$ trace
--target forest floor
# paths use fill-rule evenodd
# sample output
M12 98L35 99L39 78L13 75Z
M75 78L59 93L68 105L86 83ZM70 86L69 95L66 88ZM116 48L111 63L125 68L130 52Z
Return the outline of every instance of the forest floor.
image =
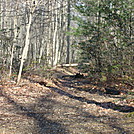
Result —
M107 82L97 82L92 79L88 77L78 78L72 77L77 71L70 68L71 69L60 69L51 70L41 73L35 72L23 75L22 82L17 86L14 81L8 80L2 80L0 84L0 134L134 134L134 94L133 96L134 90L130 83L122 83L121 81ZM114 91L116 90L121 91L118 95L113 94L113 92L107 92L108 89Z

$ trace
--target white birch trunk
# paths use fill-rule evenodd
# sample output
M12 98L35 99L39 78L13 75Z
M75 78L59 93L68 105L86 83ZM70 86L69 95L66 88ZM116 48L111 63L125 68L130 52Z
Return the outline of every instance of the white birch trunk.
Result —
M23 66L25 60L26 60L29 46L30 41L29 36L30 38L30 31L32 20L32 13L30 13L29 18L29 22L27 26L26 33L26 37L25 44L22 55L21 60L21 62L18 76L17 83L18 84L19 84L21 77Z
M55 27L54 36L53 40L53 44L54 48L53 46L54 50L54 61L53 65L56 66L58 62L58 59L59 55L58 57L59 51L58 53L59 49L59 43L58 30L58 10L56 10L56 14ZM58 2L57 5L58 8L60 6Z
M9 73L9 77L11 77L12 71L13 60L14 52L14 47L15 47L14 43L13 43L11 51L11 56L10 60Z

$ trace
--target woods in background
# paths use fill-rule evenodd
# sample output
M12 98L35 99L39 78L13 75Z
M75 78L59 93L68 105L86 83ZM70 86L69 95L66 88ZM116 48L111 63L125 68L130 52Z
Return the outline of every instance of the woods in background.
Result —
M82 68L91 74L98 73L101 75L113 76L114 75L126 75L133 78L133 62L134 44L133 40L134 38L133 31L134 23L133 18L134 20L133 4L132 0L76 0L45 0L29 0L31 1L23 0L1 0L0 3L0 68L2 71L4 70L9 72L9 76L11 76L12 72L16 72L18 75L18 83L20 80L22 71L30 69L43 68L56 66L57 64L68 63L80 63L80 69ZM82 63L90 63L90 65L82 65Z
M79 50L80 55L81 63L85 62L89 62L92 64L91 65L88 70L93 74L97 72L101 75L106 75L110 77L115 76L129 76L133 77L133 72L134 72L133 68L134 49L134 30L133 32L134 26L134 14L133 10L134 4L131 0L95 0L97 1L89 0L79 0L75 5L76 12L80 13L79 14L79 15L74 16L74 20L75 20L78 26L79 27L73 28L75 32L72 33L79 38L79 42L75 45Z

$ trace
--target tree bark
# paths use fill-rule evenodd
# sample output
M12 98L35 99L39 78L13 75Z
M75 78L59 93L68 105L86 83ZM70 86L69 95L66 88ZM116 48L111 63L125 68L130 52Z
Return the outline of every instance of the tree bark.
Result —
M67 1L67 7L68 5L67 10L67 32L71 31L70 30L70 11L71 13L70 8L70 0ZM70 37L71 36L67 35L67 52L66 63L70 63Z
M17 83L18 84L19 84L21 77L23 66L24 63L27 57L28 50L30 41L29 36L30 38L30 31L32 20L32 13L30 13L29 18L29 22L27 26L26 33L26 37L25 44L22 55L21 60L21 62L18 76Z

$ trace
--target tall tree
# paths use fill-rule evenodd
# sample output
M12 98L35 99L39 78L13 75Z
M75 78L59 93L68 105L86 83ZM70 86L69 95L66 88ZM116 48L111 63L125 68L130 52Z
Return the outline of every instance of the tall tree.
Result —
M130 50L132 46L132 39L131 41L132 35L132 31L131 27L133 23L130 18L133 18L132 10L131 10L133 6L132 1L132 0L127 1L121 0L111 0L113 1L106 0L102 1L98 0L92 1L94 0L80 0L76 3L75 7L78 12L77 16L75 18L77 21L78 26L74 34L80 38L78 39L82 38L83 39L79 41L78 47L80 48L83 62L84 61L92 62L93 68L90 67L90 70L93 71L106 72L118 74L123 75L124 73L128 73L127 68L128 63L130 68L129 67L131 73L132 59L132 55L131 57L132 52ZM129 60L125 57L129 54ZM129 33L131 34L126 34Z
M18 76L17 83L21 82L20 81L22 70L24 62L27 58L28 48L29 50L30 38L30 30L32 22L33 16L33 14L36 8L38 1L32 0L30 4L28 6L29 10L30 10L28 18L28 23L26 29L26 35L25 44L22 55L21 60L21 62Z
M70 2L72 1L68 0L67 3L67 32L70 32L70 28L71 16L71 3ZM67 52L66 63L70 63L70 37L68 34L67 39L67 51L66 54Z

